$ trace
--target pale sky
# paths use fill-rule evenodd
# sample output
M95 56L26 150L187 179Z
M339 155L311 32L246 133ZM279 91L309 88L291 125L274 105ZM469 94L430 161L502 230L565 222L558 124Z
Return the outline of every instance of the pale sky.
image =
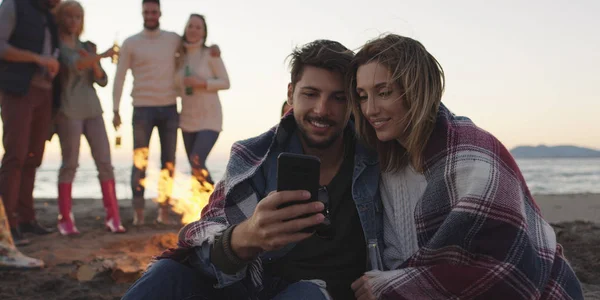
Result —
M468 116L478 125L495 135L509 148L519 145L558 144L572 144L600 149L600 127L598 119L600 112L600 36L597 31L600 26L600 0L559 1L522 0L389 1L305 0L301 1L163 0L161 28L181 34L190 12L206 15L209 33L208 44L219 44L231 83L231 89L220 93L224 116L224 129L211 155L212 159L227 158L232 142L260 134L278 122L281 105L285 99L289 73L285 59L295 46L320 38L335 39L350 48L357 49L368 40L386 32L409 36L422 42L444 67L447 82L443 102L456 114ZM111 46L117 34L119 42L142 29L141 0L82 0L86 10L85 29L82 39L94 41L101 51ZM121 109L124 124L124 148L114 155L131 155L131 75L125 85ZM104 108L107 125L112 119L112 84L115 68L108 60L102 63L110 77L107 88L97 88ZM58 158L60 150L56 136L47 149L47 158ZM158 155L157 138L155 134L151 151ZM179 155L185 152L180 140ZM109 135L114 134L111 125Z

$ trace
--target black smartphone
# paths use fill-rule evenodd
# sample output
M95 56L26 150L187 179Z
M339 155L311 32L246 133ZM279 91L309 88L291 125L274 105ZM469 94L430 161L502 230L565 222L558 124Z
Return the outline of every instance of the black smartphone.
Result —
M283 208L291 205L308 203L318 201L319 184L320 176L320 161L316 156L312 156L285 152L278 155L277 166L277 191L304 190L308 191L312 194L310 199L291 202L283 204L278 208ZM302 230L302 232L311 232L315 231L315 226ZM299 218L307 217L308 215L299 216Z
M306 190L311 193L311 199L285 204L282 207L300 203L307 203L319 200L318 199L318 195L320 175L320 160L314 156L284 152L278 156L277 165L277 191Z

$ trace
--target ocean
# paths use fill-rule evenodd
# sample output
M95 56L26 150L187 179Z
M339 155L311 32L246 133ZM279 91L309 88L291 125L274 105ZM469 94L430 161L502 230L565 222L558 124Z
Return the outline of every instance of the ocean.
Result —
M600 158L574 159L559 158L561 159L517 159L518 164L522 171L530 189L533 194L567 194L600 193ZM72 194L74 198L101 198L101 191L93 161L87 160L81 163L76 175ZM59 163L45 162L40 168L37 174L34 192L34 198L57 198L57 180ZM115 169L117 197L121 199L131 199L130 176L131 170L130 162L115 162ZM179 159L173 192L175 197L186 194L189 190L190 174L189 163ZM159 165L151 160L147 174L147 181L146 198L155 198L159 175ZM222 159L218 160L208 158L207 164L214 180L220 180L228 161Z

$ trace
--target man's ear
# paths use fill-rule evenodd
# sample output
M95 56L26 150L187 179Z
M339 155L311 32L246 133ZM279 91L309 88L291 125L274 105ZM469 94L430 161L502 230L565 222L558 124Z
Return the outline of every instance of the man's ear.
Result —
M293 91L294 87L293 87L292 83L290 83L288 84L287 101L288 105L293 106Z

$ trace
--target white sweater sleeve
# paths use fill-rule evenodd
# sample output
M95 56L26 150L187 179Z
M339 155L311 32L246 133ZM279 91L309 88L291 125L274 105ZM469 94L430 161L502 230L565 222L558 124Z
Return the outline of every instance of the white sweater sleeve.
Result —
M230 88L230 84L227 71L224 65L224 63L221 57L215 57L209 56L209 65L215 77L207 79L207 85L206 89L210 92L216 92L220 90L225 90Z
M113 87L113 111L119 111L120 103L122 95L124 82L125 78L130 67L131 61L132 43L130 39L126 39L120 50L119 59L115 75Z

